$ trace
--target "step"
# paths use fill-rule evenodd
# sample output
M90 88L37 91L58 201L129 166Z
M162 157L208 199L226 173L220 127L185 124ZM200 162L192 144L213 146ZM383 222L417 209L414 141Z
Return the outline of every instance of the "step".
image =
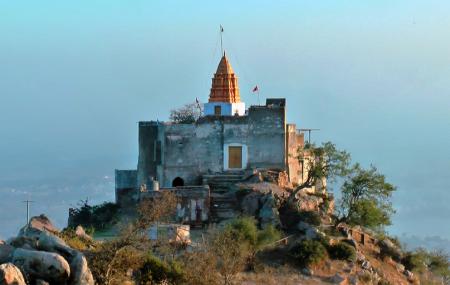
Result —
M227 219L236 217L237 215L234 211L230 210L228 211L224 211L217 213L214 215L212 216L216 219L218 218L221 219Z

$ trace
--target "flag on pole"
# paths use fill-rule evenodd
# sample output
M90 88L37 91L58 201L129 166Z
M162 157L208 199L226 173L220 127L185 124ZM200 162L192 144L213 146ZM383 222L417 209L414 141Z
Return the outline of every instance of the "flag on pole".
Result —
M197 99L197 96L195 100L197 105L199 109L201 109L200 102L198 98Z
M201 114L201 112L202 111L199 99L196 97L195 100L198 108Z
M258 86L257 85L253 88L252 92L258 92L259 90Z

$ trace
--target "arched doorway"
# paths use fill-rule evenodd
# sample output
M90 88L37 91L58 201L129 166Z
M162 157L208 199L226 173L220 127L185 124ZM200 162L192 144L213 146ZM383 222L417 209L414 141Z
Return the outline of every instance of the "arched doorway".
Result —
M172 187L184 186L184 180L181 178L180 177L176 177L172 182Z

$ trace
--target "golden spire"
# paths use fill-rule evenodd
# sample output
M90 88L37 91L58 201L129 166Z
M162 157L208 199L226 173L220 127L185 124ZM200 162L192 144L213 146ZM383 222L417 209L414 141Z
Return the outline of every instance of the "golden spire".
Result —
M238 82L230 63L226 56L225 51L220 61L216 72L212 80L212 85L210 95L209 102L218 102L235 103L239 103L240 101Z

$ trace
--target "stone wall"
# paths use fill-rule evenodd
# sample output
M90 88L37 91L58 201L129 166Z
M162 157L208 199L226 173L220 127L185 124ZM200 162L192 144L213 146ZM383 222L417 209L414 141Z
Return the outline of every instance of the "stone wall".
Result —
M119 170L115 169L115 179L116 203L122 206L125 206L129 204L133 204L138 199L137 190L137 170Z
M288 167L287 172L288 172L291 183L296 184L301 184L303 180L302 169L302 165L299 160L298 154L299 148L303 146L303 134L298 134L296 128L296 124L287 124L287 139Z
M196 124L169 124L165 126L163 149L163 153L164 159L160 174L160 179L162 187L171 187L173 180L177 177L183 178L184 185L200 185L202 175L206 173L212 173L221 171L223 162L223 139L222 135L223 131L223 123L220 121L212 121L210 122L200 122Z
M183 185L202 185L202 175L220 173L227 169L227 163L223 163L228 151L223 149L230 145L238 145L243 147L243 162L242 169L274 169L288 172L294 180L298 180L298 162L294 159L289 157L296 149L295 143L298 139L295 132L295 124L287 129L285 115L285 99L267 99L266 106L251 106L245 116L203 116L194 124L181 124L151 121L139 123L139 153L138 166L133 190L129 187L116 186L117 191L116 198L127 191L131 193L132 199L141 185L148 184L154 179L158 180L162 187L172 187L174 179L179 178L183 181ZM124 173L118 173L118 179L120 180Z
M187 224L196 225L208 222L210 214L210 191L209 186L205 185L206 186L192 186L180 187L164 188L157 191L142 192L140 199L150 199L164 191L170 191L175 193L178 198L177 207L177 213L176 222Z
M162 144L160 137L162 133L163 128L163 124L159 122L149 121L151 122L139 122L139 153L138 162L137 185L147 184L151 179L157 177L157 167L161 164L162 158L161 152Z
M224 171L224 146L232 144L245 145L243 157L248 158L244 162L243 169L260 168L265 168L285 170L287 162L285 158L285 106L271 105L269 106L254 106L249 109L248 116L228 116L224 117L212 116L201 117L195 124L175 124L165 123L164 128L164 135L162 147L162 163L158 171L158 177L163 187L170 187L174 179L178 177L182 178L185 185L200 185L202 175L216 173Z
M267 106L251 106L248 113L249 127L248 135L249 141L248 147L249 151L249 168L264 168L285 170L287 163L285 153L285 146L286 142L285 131L285 107L277 105L271 105Z

